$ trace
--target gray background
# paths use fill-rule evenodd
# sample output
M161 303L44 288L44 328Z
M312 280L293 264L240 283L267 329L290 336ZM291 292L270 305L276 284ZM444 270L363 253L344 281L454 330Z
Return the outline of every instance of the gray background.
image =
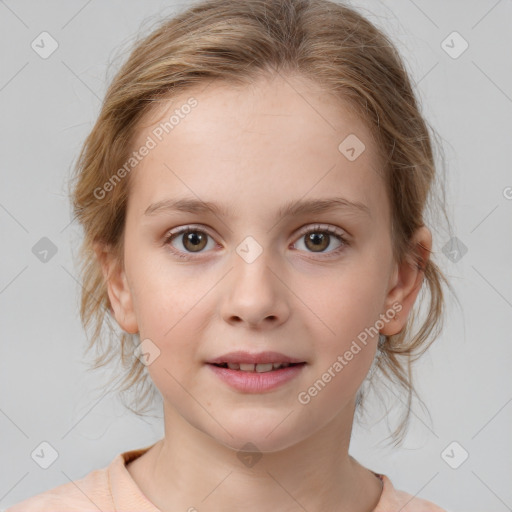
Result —
M94 469L107 465L119 452L149 445L163 434L159 410L153 418L139 418L126 411L115 396L95 391L104 372L87 372L83 357L85 338L78 316L79 282L73 260L81 233L70 219L66 180L82 143L95 120L108 81L120 62L117 58L140 30L145 30L162 15L170 15L183 5L167 1L0 1L0 106L1 110L0 137L1 172L0 207L2 254L0 273L1 344L0 371L0 509L32 495L82 477ZM396 450L382 443L388 432L385 419L377 415L355 429L350 453L366 466L388 475L396 487L431 500L451 511L512 511L511 460L512 393L510 383L512 355L510 328L512 300L512 171L511 121L512 117L512 1L396 0L391 7L376 1L352 2L374 22L393 36L417 85L425 115L443 138L448 170L448 200L457 238L468 249L462 258L448 257L446 234L434 232L434 252L461 300L461 309L450 296L446 327L442 335L417 366L417 384L431 417L415 405L410 432L403 447ZM47 469L40 468L30 455L44 440L58 451L58 459ZM49 32L60 46L45 60L30 45L43 30ZM470 44L458 58L448 55L441 43L455 30ZM50 238L58 251L44 263L31 250L42 237ZM470 457L456 469L449 467L460 462L463 448ZM443 451L455 440L462 447ZM451 51L461 48L459 39Z

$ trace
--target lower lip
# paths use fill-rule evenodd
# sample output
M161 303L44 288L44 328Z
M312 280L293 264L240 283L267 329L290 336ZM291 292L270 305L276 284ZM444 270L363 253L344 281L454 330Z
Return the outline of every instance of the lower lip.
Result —
M208 367L212 369L218 377L232 387L240 391L250 393L258 393L268 391L275 389L298 376L306 364L304 363L267 372L249 372L220 367L213 364L208 364Z

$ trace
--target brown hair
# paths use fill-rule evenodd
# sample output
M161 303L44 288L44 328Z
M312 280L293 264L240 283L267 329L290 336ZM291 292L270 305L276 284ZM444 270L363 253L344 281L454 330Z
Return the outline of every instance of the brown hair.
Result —
M443 187L433 194L437 176L431 137L437 136L422 117L408 74L397 50L385 34L352 8L327 0L211 0L192 5L189 9L163 22L147 36L139 39L128 59L114 77L107 91L97 122L86 139L76 165L72 195L74 214L85 231L80 256L83 287L80 312L84 328L93 327L87 350L96 347L97 355L92 368L99 368L115 359L124 366L117 387L120 394L136 388L133 411L140 415L154 401L155 389L144 366L132 353L139 342L138 335L117 332L101 268L93 251L93 243L100 242L113 249L122 263L123 232L130 179L129 172L99 199L97 194L129 158L132 140L143 117L162 101L194 85L216 80L243 85L266 73L289 72L311 79L352 107L370 127L384 160L383 173L392 210L391 232L395 261L400 262L415 252L409 241L416 229L423 225L427 207L446 216ZM430 298L425 319L414 333L413 326L417 312L412 311L406 326L400 333L381 339L375 364L382 374L407 394L405 417L392 435L395 441L402 441L409 418L412 394L416 394L412 382L411 363L424 352L441 331L444 311L442 283L450 285L431 257L423 267L424 281L419 297L421 303L426 281ZM359 392L357 404L362 406L363 396Z

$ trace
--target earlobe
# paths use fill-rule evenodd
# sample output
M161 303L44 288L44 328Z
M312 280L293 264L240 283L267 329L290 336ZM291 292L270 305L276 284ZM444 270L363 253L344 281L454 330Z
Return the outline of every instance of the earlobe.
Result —
M432 244L432 238L430 230L425 226L420 226L411 239L413 250L398 267L394 275L395 284L388 294L386 301L386 311L391 309L398 312L393 319L386 323L384 327L380 330L380 333L387 336L397 334L405 327L409 314L412 309L422 285L424 276L424 271L430 255ZM401 309L398 309L397 305L401 305Z
M94 249L97 259L101 266L110 302L111 309L120 327L125 331L129 333L138 333L138 326L133 305L132 294L127 280L125 271L122 264L110 248L108 248L96 242Z

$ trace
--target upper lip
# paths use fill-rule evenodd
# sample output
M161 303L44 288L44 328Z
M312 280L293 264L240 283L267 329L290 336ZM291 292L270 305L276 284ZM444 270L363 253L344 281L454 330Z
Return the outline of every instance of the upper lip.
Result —
M285 355L281 353L273 351L268 351L256 353L252 353L244 351L234 351L236 352L231 352L207 361L207 363L213 364L232 363L253 364L276 363L301 363L305 361Z

